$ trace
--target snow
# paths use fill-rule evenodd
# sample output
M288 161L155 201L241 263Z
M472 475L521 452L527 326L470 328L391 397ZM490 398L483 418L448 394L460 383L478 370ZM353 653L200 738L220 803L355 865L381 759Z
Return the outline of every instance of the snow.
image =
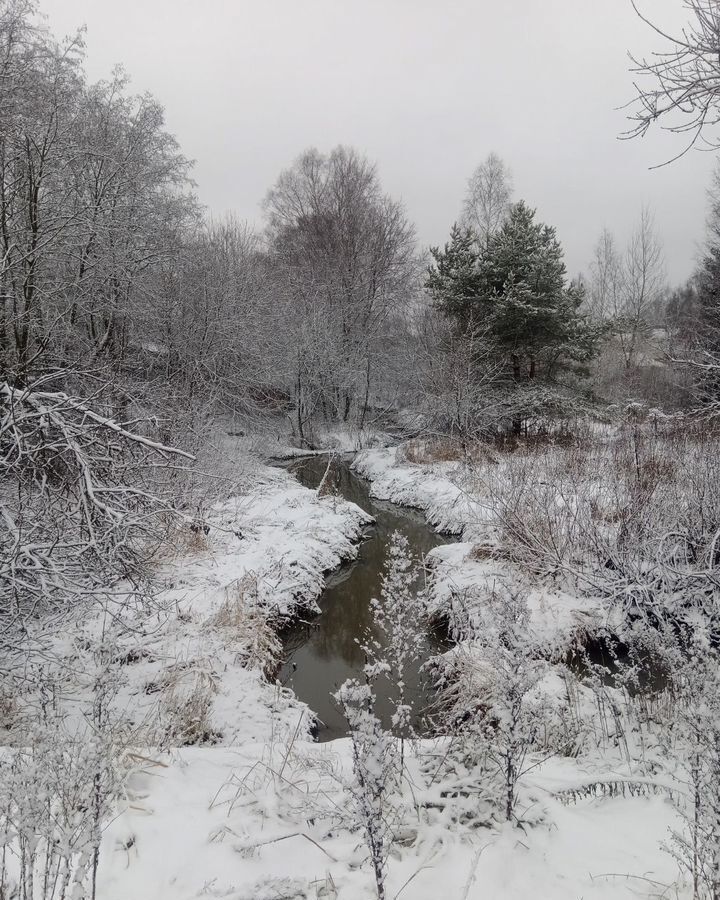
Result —
M487 604L487 597L500 588L509 585L522 585L530 616L531 635L536 642L545 646L550 656L559 656L588 636L608 626L608 622L599 604L591 598L574 596L566 592L532 585L506 560L473 558L477 551L475 545L469 542L458 542L434 548L428 555L427 562L431 567L433 575L430 596L430 611L433 616L447 621L451 631L459 624L456 620L461 610L463 623L467 623L476 628L480 627Z
M462 534L468 525L476 525L488 519L488 510L478 499L471 496L462 476L462 469L458 464L412 465L398 460L398 448L388 448L362 451L357 456L352 466L358 473L372 482L371 493L376 498L419 509L424 512L429 523L439 531L455 534Z
M261 748L257 744L223 748L185 748L149 763L134 777L127 811L113 821L105 833L100 896L109 900L180 900L202 897L256 900L275 898L337 897L341 900L366 900L373 895L370 870L361 865L360 837L343 827L343 780L351 763L348 739L319 746L304 741ZM675 818L668 800L661 796L590 798L567 804L556 797L557 793L583 781L583 772L575 760L552 760L528 776L525 796L540 821L531 828L502 827L475 829L458 826L451 830L429 820L416 826L411 844L396 851L389 865L388 896L393 898L412 877L404 896L427 900L441 897L503 900L601 898L633 898L656 895L676 878L675 863L659 848ZM424 741L418 751L439 751L434 745Z
M151 608L138 608L122 628L109 626L106 615L85 620L73 641L58 635L69 662L89 673L84 679L66 678L60 693L79 708L91 695L93 648L112 641L119 686L113 705L135 724L155 722L157 741L124 752L125 794L103 834L98 897L106 900L182 900L199 897L250 900L329 898L365 900L374 895L373 878L347 789L352 770L352 745L347 738L317 745L310 740L311 711L288 690L266 678L260 669L277 623L314 610L327 573L353 557L369 516L352 503L303 488L286 471L259 467L247 494L216 504L205 516L210 531L186 534L156 572L160 589ZM479 792L487 779L468 763L444 770L451 748L447 738L416 741L406 748L407 773L394 826L401 840L393 846L388 864L387 896L428 900L445 897L461 900L547 898L631 898L657 896L678 879L676 862L661 846L678 820L662 781L649 766L628 763L619 734L599 734L594 695L579 689L573 710L582 721L583 755L533 757L521 784L518 808L522 828L500 824ZM432 551L434 611L448 616L454 598L479 598L469 614L481 616L483 590L508 573L508 562L493 556L472 557L480 535L492 545L493 525L482 502L470 494L461 464L443 463L426 469L396 459L395 450L372 450L359 455L356 469L372 479L374 495L422 508L434 526L462 534L465 540ZM562 644L597 621L597 611L586 601L536 588L527 595L534 639ZM209 735L203 746L180 746L176 732L168 734L169 708L189 708L199 693L206 698ZM551 668L535 686L533 703L551 705L558 723L567 716L567 688ZM634 796L603 790L598 783L647 786Z
M317 600L324 587L325 575L356 556L363 530L373 518L354 504L337 497L318 498L316 492L300 486L289 472L261 466L250 492L213 505L204 518L208 531L191 532L186 524L178 534L177 551L161 562L155 575L156 593L151 604L126 609L119 620L113 608L77 621L73 629L54 638L55 650L73 669L66 677L64 664L58 667L59 690L89 703L97 659L111 643L117 687L113 705L123 720L134 726L154 720L156 742L163 743L179 736L169 726L178 709L194 701L209 706L206 725L214 741L228 745L242 738L262 743L275 728L293 729L301 717L303 733L312 725L311 713L287 689L268 683L261 670L279 651L275 630L288 620L318 612ZM75 670L85 673L79 680Z
M378 498L422 510L430 524L439 531L462 536L463 540L434 548L426 558L433 571L429 610L434 616L446 619L453 631L453 612L459 605L464 617L480 622L487 595L501 585L521 586L529 608L532 629L536 638L560 653L587 635L609 624L602 604L590 597L580 597L529 582L527 576L509 561L500 557L497 545L498 526L494 518L490 499L478 492L478 477L461 463L410 464L398 457L399 448L364 450L355 459L353 469L372 482L371 494Z

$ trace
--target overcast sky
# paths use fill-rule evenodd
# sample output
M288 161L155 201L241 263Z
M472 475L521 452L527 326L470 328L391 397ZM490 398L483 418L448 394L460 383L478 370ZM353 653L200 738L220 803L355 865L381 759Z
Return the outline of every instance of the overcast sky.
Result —
M557 227L571 273L586 269L600 230L606 225L623 241L645 202L653 207L672 283L689 276L703 238L707 189L716 155L694 152L658 171L648 169L682 149L681 138L656 133L642 140L619 141L616 136L626 128L625 113L616 109L633 94L627 51L647 52L658 47L657 39L637 18L627 0L251 0L40 0L56 35L87 25L87 69L92 80L107 76L115 63L123 63L138 91L150 90L166 107L168 129L176 134L186 155L196 160L195 177L201 199L215 215L230 211L252 221L261 221L259 202L282 168L309 145L326 151L338 143L354 145L377 163L384 190L404 202L422 245L443 243L460 208L467 178L490 151L496 151L512 168L517 196L537 207L540 219ZM682 0L643 0L655 18L670 24L683 22Z

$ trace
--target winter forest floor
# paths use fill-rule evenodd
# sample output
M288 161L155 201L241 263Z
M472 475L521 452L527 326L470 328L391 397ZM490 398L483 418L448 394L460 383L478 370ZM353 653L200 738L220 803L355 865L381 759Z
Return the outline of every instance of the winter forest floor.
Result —
M207 516L208 533L198 532L163 563L156 580L162 588L151 608L138 610L131 635L125 626L114 635L111 617L85 622L65 653L86 671L111 636L115 642L112 703L137 725L153 722L158 746L134 749L125 761L125 798L103 834L98 895L106 900L188 900L199 897L266 900L321 897L360 900L376 895L365 844L349 809L346 787L352 777L352 746L348 738L317 745L310 736L311 710L273 681L271 660L281 652L271 623L312 609L323 588L324 575L354 556L368 516L352 504L299 486L287 471L259 466L251 492L216 505ZM676 861L664 847L679 822L673 799L684 790L647 727L635 727L623 694L610 688L591 691L554 664L573 641L608 624L599 603L536 583L498 552L498 530L474 475L462 462L414 464L391 449L361 452L354 463L377 497L423 509L432 525L461 538L432 552L432 611L451 622L459 615L482 617L481 601L499 580L528 588L529 631L549 662L528 693L546 732L523 760L514 823L504 823L496 813L489 759L474 757L468 735L417 740L407 752L406 771L390 810L395 838L387 868L387 898L557 898L684 897ZM448 655L452 694L452 658L465 656L461 675L468 690L483 691L482 666L462 641ZM67 693L82 700L77 678L68 679Z

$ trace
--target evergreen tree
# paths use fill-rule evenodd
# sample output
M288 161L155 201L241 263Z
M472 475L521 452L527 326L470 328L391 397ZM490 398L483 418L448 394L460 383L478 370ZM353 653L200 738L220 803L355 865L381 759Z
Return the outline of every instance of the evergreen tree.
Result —
M702 262L696 281L697 293L694 305L694 332L695 354L699 364L694 371L694 380L700 399L714 402L720 394L720 245L717 241L710 245Z
M439 308L456 321L461 331L483 325L490 333L499 353L504 357L516 382L553 377L560 367L582 371L595 352L602 328L592 325L580 312L583 296L582 286L568 283L562 248L553 228L535 221L535 212L521 201L511 207L507 219L490 240L485 250L478 250L471 231L453 225L450 241L442 251L433 248L434 265L430 268L426 286Z
M461 226L456 223L452 226L450 240L441 251L437 246L430 250L435 263L429 267L426 287L438 308L442 310L449 318L456 320L462 332L466 332L476 325L478 317L483 317L477 301L482 289L482 279L479 267L480 254L476 236L471 228Z
M710 246L703 260L697 279L697 296L696 303L697 329L701 345L708 351L714 353L720 352L720 244L716 244Z
M568 282L562 249L553 228L535 221L535 212L522 201L511 207L503 224L489 240L486 248L479 249L470 231L454 226L443 251L433 250L434 265L430 269L426 285L437 306L456 323L461 334L476 333L479 326L492 343L497 361L514 384L527 387L537 381L554 382L561 369L585 375L587 364L597 351L598 341L606 326L591 323L579 310L583 301L583 286ZM515 431L520 428L517 416L514 421Z
M580 286L566 283L566 271L562 249L553 228L535 221L535 212L522 201L513 206L506 221L494 237L480 260L482 291L478 299L491 307L490 317L493 335L498 345L505 353L515 381L532 380L538 377L553 378L559 368L571 368L581 372L595 353L600 329L590 324L580 310L584 294Z

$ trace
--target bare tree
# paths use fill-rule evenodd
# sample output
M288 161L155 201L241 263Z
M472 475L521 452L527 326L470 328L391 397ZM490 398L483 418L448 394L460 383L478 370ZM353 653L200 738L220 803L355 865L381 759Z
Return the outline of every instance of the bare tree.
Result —
M655 52L650 58L631 56L634 66L636 96L632 102L633 110L630 119L634 124L624 137L643 136L654 122L661 122L663 128L671 132L690 135L688 143L675 159L682 155L699 141L712 147L720 147L720 139L707 133L720 122L720 10L715 0L684 0L684 5L690 15L691 23L678 34L673 35L649 19L632 0L636 14L669 46L660 52Z
M475 170L469 180L462 213L462 224L472 229L476 235L480 246L485 247L494 233L498 230L506 216L513 195L512 177L509 169L499 156L493 152Z
M643 207L639 220L626 249L622 270L622 288L619 295L620 303L615 313L621 320L619 339L626 368L630 370L636 363L641 343L649 334L653 320L658 317L659 307L665 290L666 282L662 247L657 237L652 214L648 207Z
M590 265L590 286L585 295L588 309L593 318L599 321L604 321L615 316L621 305L620 295L622 288L622 260L617 250L613 234L607 229L603 229L595 248L593 260Z
M487 328L483 329L479 326L467 335L458 334L446 317L433 307L428 307L418 319L405 349L407 356L406 367L413 377L412 404L425 418L425 425L428 430L458 438L463 446L475 438L494 433L501 415L500 409L505 401L507 392L504 385L504 368L497 355Z
M70 198L72 191L65 174L67 164L79 151L76 134L78 105L82 87L80 65L81 46L78 37L59 47L44 30L31 24L35 8L33 3L15 2L5 6L0 24L0 51L2 70L0 81L0 293L3 307L0 342L5 364L13 367L22 379L48 345L48 332L56 326L49 302L57 295L61 279L54 253L75 223Z
M353 407L361 420L366 410L374 373L370 358L370 346L381 332L391 310L406 302L414 277L414 233L401 205L382 193L375 166L352 149L338 146L326 157L314 149L305 152L290 169L283 172L265 200L271 260L281 280L281 291L288 300L292 314L296 366L292 385L296 397L298 430L302 439L304 423L318 411L324 418L347 421Z
M162 107L149 95L134 97L127 94L128 78L118 70L109 81L88 85L82 70L82 42L79 35L59 45L37 22L35 3L13 0L0 5L0 359L18 383L30 380L36 372L72 368L102 359L116 367L134 340L132 331L140 309L152 304L147 277L163 258L176 254L184 227L195 215L195 203L188 191L188 163L179 152L176 140L164 130Z

